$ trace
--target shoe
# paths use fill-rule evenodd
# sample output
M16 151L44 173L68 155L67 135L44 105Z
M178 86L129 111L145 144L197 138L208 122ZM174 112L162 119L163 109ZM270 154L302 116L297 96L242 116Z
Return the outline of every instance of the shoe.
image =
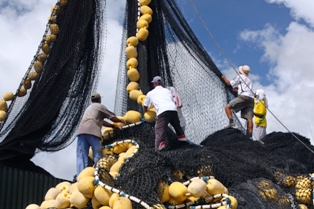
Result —
M253 141L254 141L252 137L248 138Z
M264 142L260 140L258 140L259 143L263 145L264 145Z
M160 143L158 149L159 151L165 148L165 142L164 141Z
M231 123L229 124L223 128L225 128L225 129L234 127L235 125L235 123Z
M180 135L182 136L177 136L178 140L181 141L187 141L186 137L184 136L186 135Z

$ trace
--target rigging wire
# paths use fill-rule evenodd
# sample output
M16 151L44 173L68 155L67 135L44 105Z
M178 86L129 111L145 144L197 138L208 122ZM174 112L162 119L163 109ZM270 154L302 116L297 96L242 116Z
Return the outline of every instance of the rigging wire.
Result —
M313 135L312 131L308 118L305 110L304 109L305 116L307 120L308 125L310 130L312 139L313 139Z
M206 30L218 48L221 53L228 62L229 64L238 75L239 75L239 73L232 64L231 62L222 49L210 31L202 18L194 4L193 0L189 0L194 10L198 16L198 17L201 21ZM286 130L295 138L302 144L310 151L314 154L314 151L308 146L303 142L293 133L281 122L269 108L265 106L265 107L271 114ZM240 75L240 78L251 91L254 94L253 90L249 88L249 87L243 80Z

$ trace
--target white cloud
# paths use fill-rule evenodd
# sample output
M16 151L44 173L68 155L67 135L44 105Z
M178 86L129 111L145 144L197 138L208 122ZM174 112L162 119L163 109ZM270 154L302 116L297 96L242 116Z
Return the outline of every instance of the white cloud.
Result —
M271 62L272 63L276 62L278 53L277 52L277 48L281 41L281 36L278 31L269 24L267 24L263 29L254 31L246 30L245 30L240 34L240 38L245 41L250 42L257 42L259 43L259 47L263 48L263 49L268 52L262 57L262 60L266 60Z
M51 7L55 1L49 0L44 3L36 4L32 1L26 5L24 1L8 1L8 5L4 7L3 6L6 2L3 3L0 8L0 26L1 24L0 43L1 47L0 54L0 69L1 75L0 94L10 91L15 92L28 68L42 39L50 11Z
M314 27L314 14L313 16L314 1L304 0L300 0L296 1L292 0L264 0L267 2L271 3L284 4L286 7L291 9L291 16L297 20L301 20L302 19L308 23L311 27Z
M272 84L268 86L260 86L258 79L254 79L254 91L258 88L263 88L266 92L269 100L268 127L268 132L277 131L287 132L286 127L289 131L296 132L311 139L314 144L312 133L314 126L307 121L314 117L312 109L312 105L314 70L313 53L314 55L314 30L306 25L298 22L291 22L285 34L281 34L270 24L266 25L264 29L253 31L245 31L241 33L242 40L254 43L263 49L264 53L260 60L268 63L273 68L269 69L268 76L271 80ZM307 13L309 7L314 9L314 4L310 3L303 6L304 10L300 7L304 1L298 1L298 4L290 3L293 1L270 1L273 2L280 2L291 8L295 18L304 18L311 25L313 25L313 13Z
M56 0L36 1L38 0L22 1L5 1L0 3L0 24L1 28L0 39L0 73L1 77L0 90L1 95L6 92L15 92L27 70L36 52L42 38L52 7L57 1ZM97 90L103 97L103 102L109 109L113 110L114 106L115 94L117 75L117 71L119 64L120 49L122 36L122 22L124 15L124 10L125 0L107 0L105 15L106 21L106 29L105 33L106 39L103 43L105 44L103 55L103 64L100 76ZM35 164L39 165L58 178L63 178L71 181L76 172L76 140L70 146L58 152L52 153L43 152L38 154L32 159Z

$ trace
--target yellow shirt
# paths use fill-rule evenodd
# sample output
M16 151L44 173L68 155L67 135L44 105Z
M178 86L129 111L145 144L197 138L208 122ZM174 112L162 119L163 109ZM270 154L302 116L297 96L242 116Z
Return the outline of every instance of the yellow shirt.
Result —
M265 127L267 126L267 122L266 118L267 110L264 104L264 100L261 101L257 103L254 103L254 113L256 113L262 115L262 117L260 117L254 116L254 123L259 126Z

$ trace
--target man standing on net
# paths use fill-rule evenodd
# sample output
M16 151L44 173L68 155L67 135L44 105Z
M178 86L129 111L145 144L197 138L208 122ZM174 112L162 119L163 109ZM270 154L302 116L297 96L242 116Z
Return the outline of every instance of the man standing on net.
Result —
M166 88L162 87L163 81L160 76L155 76L151 82L154 85L154 89L147 93L146 98L144 102L143 109L144 112L147 112L149 106L154 105L157 115L155 125L155 151L161 150L165 148L165 142L168 125L170 123L173 127L177 135L178 140L181 141L187 142L184 132L182 128L178 117L176 104L174 103L171 92Z
M268 105L268 102L264 90L260 89L257 89L255 93L255 97L254 114L253 135L253 139L254 141L258 141L263 144L264 143L260 140L265 137L266 133L266 129L267 125L266 117Z
M118 122L125 123L125 121L116 117L114 113L110 112L105 106L101 104L101 96L97 93L93 93L91 96L91 100L92 104L89 105L85 111L81 122L78 129L77 150L76 156L77 164L76 162L77 173L77 177L82 170L88 166L88 159L89 147L92 147L93 155L95 164L102 156L102 151L101 140L102 136L101 131L102 126L122 129L119 125L112 124L104 120L106 118L114 122Z
M229 120L229 124L224 128L230 128L234 126L235 126L234 119L233 121L232 114L232 110L235 112L241 111L241 117L247 120L247 128L248 136L252 139L253 124L252 120L253 118L254 98L254 94L252 90L252 82L249 76L250 71L250 67L246 65L242 66L240 66L239 69L240 74L234 78L235 79L229 81L223 74L221 78L222 78L227 85L232 86L232 88L238 88L238 96L234 99L229 102L225 107L225 111L227 116Z

